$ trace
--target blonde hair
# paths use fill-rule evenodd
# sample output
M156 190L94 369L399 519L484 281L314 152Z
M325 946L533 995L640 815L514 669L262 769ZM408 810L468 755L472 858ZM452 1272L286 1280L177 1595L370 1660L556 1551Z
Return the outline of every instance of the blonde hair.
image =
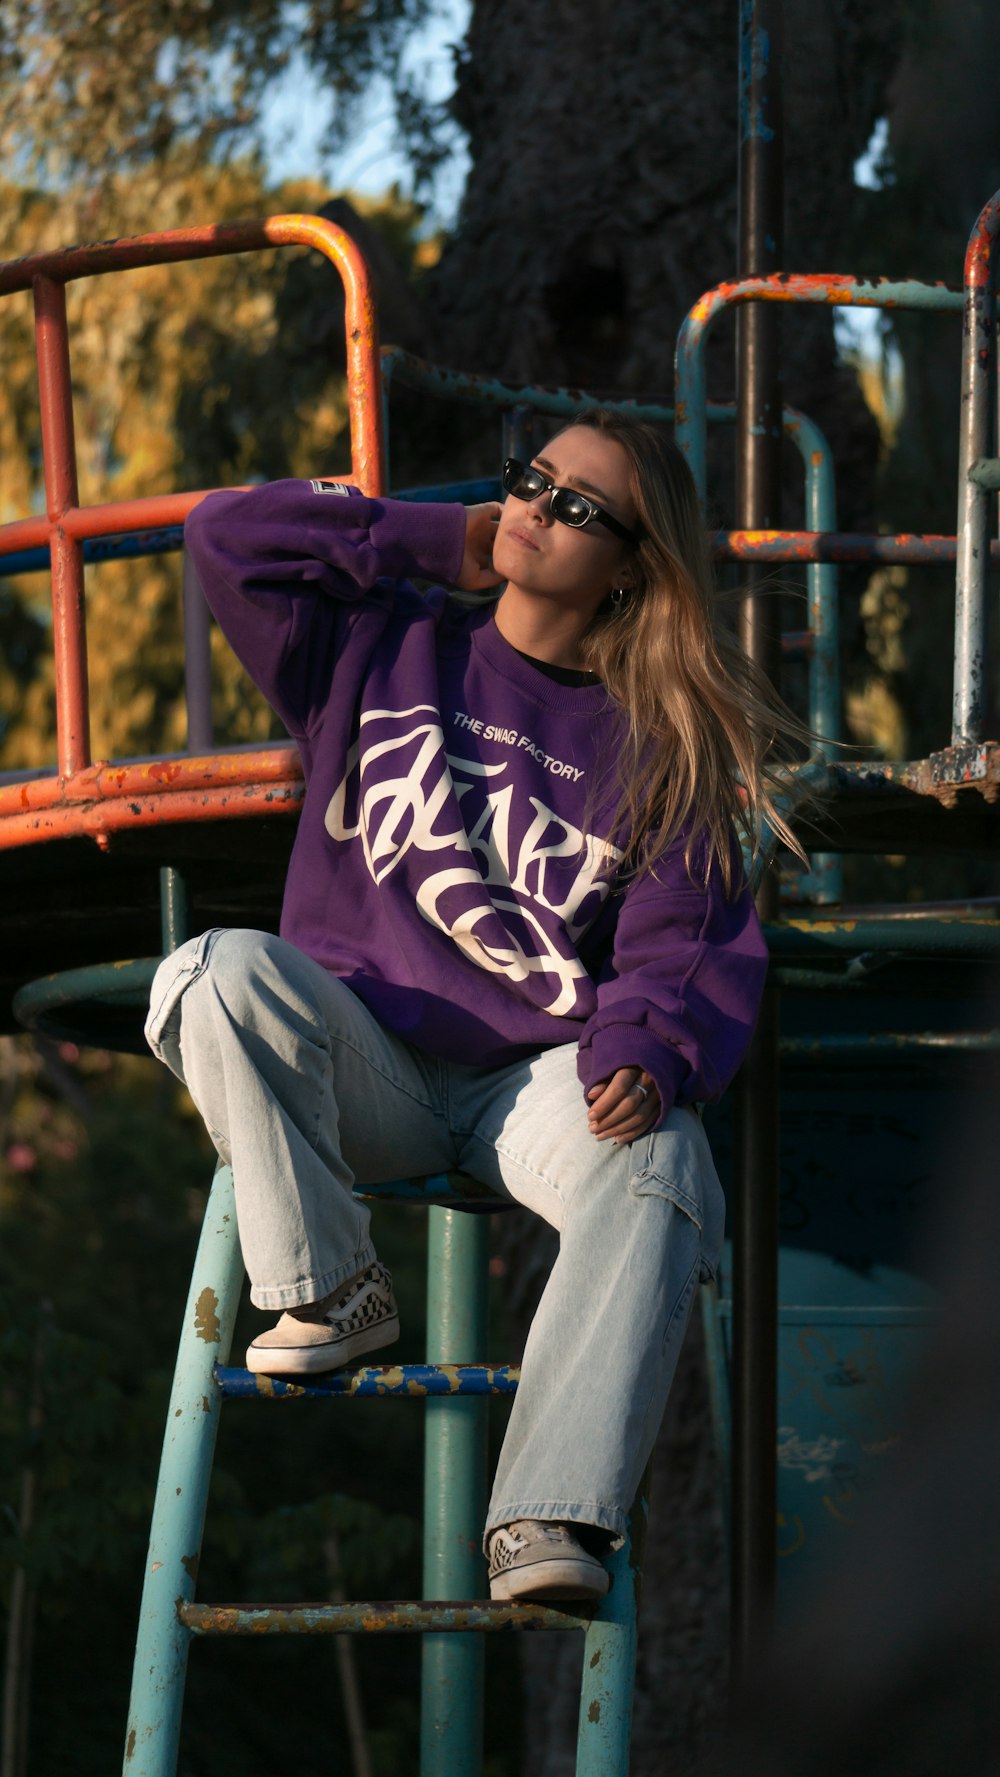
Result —
M584 409L571 424L592 429L620 445L627 457L641 538L631 559L631 583L619 605L603 605L582 639L583 659L623 708L628 726L616 767L619 802L614 826L631 835L623 869L639 874L651 869L682 834L685 838L685 860L692 879L719 869L727 894L737 889L742 876L734 854L733 833L756 856L765 822L801 857L801 846L775 805L780 763L809 740L808 731L793 716L721 621L699 500L688 465L675 445L648 425L600 408Z

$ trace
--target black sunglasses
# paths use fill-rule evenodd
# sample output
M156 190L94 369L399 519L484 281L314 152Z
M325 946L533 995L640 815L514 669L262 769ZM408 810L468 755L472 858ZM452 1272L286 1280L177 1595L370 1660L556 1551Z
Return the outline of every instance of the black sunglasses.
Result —
M555 486L538 468L524 465L516 459L507 459L503 465L502 481L505 492L528 503L547 491L550 495L549 511L554 519L573 528L585 528L595 522L600 523L617 535L634 545L640 541L640 535L630 531L619 521L582 493L572 488Z

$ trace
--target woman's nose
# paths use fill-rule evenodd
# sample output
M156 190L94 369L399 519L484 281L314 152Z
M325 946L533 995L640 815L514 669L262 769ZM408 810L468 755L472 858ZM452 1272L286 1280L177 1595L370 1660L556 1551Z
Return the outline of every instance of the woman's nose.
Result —
M529 511L540 520L547 521L551 520L551 489L545 488L536 496L527 502Z

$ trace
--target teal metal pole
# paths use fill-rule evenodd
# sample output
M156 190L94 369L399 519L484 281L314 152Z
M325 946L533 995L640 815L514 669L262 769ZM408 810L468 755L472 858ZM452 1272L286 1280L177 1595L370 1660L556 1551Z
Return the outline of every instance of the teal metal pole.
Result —
M584 1640L575 1777L628 1777L642 1567L648 1511L650 1471L647 1467L629 1517L629 1532L624 1544L605 1561L611 1578L610 1592L599 1604L585 1634Z
M487 1399L446 1397L426 1401L424 1524L424 1597L441 1601L483 1597L486 1587L481 1542L486 1505ZM484 1360L487 1336L488 1218L436 1206L429 1211L427 1359L433 1363L470 1363ZM482 1758L484 1640L478 1634L426 1634L422 1644L421 1777L480 1777Z
M178 1605L194 1598L221 1397L214 1381L214 1363L227 1361L244 1272L237 1230L231 1168L224 1166L217 1171L204 1222L185 1311L167 1419L144 1580L123 1771L126 1777L175 1777L190 1631L178 1617Z

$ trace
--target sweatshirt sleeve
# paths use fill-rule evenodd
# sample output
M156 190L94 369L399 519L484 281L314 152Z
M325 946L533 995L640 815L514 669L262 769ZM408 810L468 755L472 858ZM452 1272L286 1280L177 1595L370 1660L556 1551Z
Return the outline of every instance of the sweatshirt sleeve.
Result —
M597 985L597 1005L580 1038L578 1069L585 1090L625 1066L638 1066L653 1076L663 1109L720 1097L737 1070L753 1031L767 970L767 951L751 895L746 885L728 901L716 870L704 889L688 877L681 841L656 867L629 886L619 915L612 954Z
M465 516L462 506L368 498L345 484L287 479L247 490L212 493L191 512L185 527L185 540L208 603L240 660L294 735L307 730L310 710L329 694L331 638L338 614L332 606L388 599L405 590L418 605L409 577L454 584L464 552Z

